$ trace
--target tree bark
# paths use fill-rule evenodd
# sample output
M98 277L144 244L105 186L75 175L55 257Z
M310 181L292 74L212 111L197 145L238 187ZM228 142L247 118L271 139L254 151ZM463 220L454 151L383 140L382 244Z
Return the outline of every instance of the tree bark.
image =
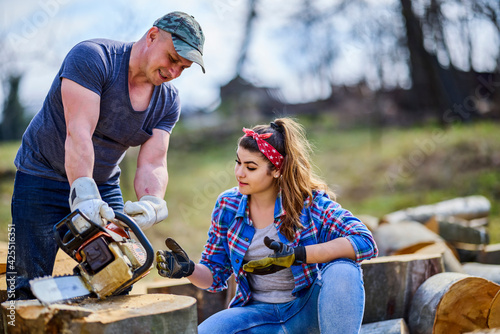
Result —
M500 289L500 285L494 283L485 279L459 273L442 273L429 278L419 287L412 300L408 324L412 334L422 334L426 333L445 334L463 333L469 331L488 328L487 319L493 299Z
M443 272L443 264L441 256L437 254L409 254L411 255L389 256L380 257L362 262L365 290L365 311L363 323L369 323L394 319L403 318L407 319L411 301L419 286L430 277L436 274Z

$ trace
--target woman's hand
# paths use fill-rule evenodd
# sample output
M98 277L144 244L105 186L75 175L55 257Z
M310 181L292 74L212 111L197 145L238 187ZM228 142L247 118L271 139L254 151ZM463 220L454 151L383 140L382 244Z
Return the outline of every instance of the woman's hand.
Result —
M250 273L261 275L271 274L289 267L293 265L298 265L306 263L306 253L304 245L293 248L281 242L273 240L266 236L264 239L264 244L270 249L274 250L274 253L267 257L259 260L254 260L250 261L243 266L243 270L244 270Z

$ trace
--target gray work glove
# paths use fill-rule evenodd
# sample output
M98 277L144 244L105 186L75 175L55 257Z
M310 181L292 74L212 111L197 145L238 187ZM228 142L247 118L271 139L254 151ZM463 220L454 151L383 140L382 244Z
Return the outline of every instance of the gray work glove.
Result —
M161 276L169 278L176 278L176 279L189 276L192 274L195 268L195 263L191 260L189 258L186 252L179 246L175 240L171 238L167 238L165 241L166 246L171 250L161 250L157 251L156 256L157 266L158 272Z
M105 202L101 198L99 191L95 182L92 178L86 177L80 177L73 182L70 190L69 203L71 211L79 210L93 222L102 226L106 225L108 221L114 219L115 215L113 209ZM77 229L81 232L87 229L90 225L82 216L76 216L73 221Z
M140 228L144 230L163 220L168 217L168 209L165 200L154 196L146 195L142 197L141 196L140 200L135 202L127 201L124 206L124 211L127 215L131 216Z

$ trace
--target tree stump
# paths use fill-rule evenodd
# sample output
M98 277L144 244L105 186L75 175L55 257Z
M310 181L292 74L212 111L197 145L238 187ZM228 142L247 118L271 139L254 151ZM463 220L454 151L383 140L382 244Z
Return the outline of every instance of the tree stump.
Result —
M174 334L183 333L197 333L196 300L192 297L161 294L152 294L150 295L114 296L103 300L95 299L86 299L79 303L69 305L65 304L54 304L47 306L42 305L38 300L15 301L14 307L10 301L2 303L2 312L6 333L20 334L57 333L90 333L94 334L105 333L170 333Z
M412 334L423 334L427 333L444 334L453 334L488 328L488 315L492 306L492 301L500 289L500 285L482 278L460 273L442 273L431 277L419 287L412 301L408 324Z
M383 321L372 323L362 325L361 329L359 333L362 334L410 334L407 326L405 320L400 318L401 319L396 319Z
M365 295L365 310L363 323L369 323L394 319L403 318L407 319L412 298L420 285L430 277L444 271L442 257L437 254L411 254L405 255L380 257L361 262L364 277Z

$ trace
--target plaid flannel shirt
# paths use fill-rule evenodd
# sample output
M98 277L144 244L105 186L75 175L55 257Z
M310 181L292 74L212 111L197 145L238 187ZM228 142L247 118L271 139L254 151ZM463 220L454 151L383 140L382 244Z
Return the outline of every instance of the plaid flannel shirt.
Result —
M221 291L227 288L227 281L234 272L237 286L235 295L229 307L242 306L251 299L251 291L246 273L242 268L244 256L249 247L255 232L249 218L248 196L240 194L236 187L224 192L219 196L212 214L211 226L208 232L208 238L200 262L209 268L213 275L213 283L207 290L211 292ZM347 238L351 243L354 249L357 262L377 256L378 252L376 244L371 233L363 223L321 191L314 191L312 199L307 197L300 221L305 228L297 230L293 241L288 241L279 231L285 213L281 201L281 196L277 197L274 213L274 224L281 242L293 247L323 243L341 237ZM325 264L317 264L311 263L291 267L295 283L295 288L292 293L296 296L300 296L311 286L319 271Z

